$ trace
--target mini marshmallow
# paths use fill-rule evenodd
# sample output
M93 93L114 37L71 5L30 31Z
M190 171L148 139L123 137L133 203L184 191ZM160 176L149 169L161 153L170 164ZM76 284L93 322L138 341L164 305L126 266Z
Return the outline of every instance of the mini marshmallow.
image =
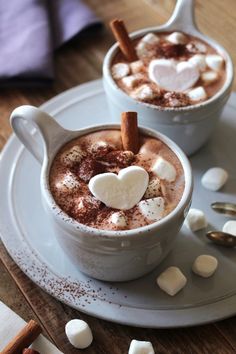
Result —
M123 78L122 79L122 83L128 88L134 88L139 82L140 84L140 80L144 77L142 75L138 73L139 74L130 75Z
M175 32L171 33L168 37L167 35L166 40L174 44L185 44L187 42L187 38L183 33L179 32Z
M213 274L216 270L218 265L218 262L216 258L212 256L208 255L199 255L195 260L192 267L192 271L196 274L202 277L207 278L213 275Z
M113 65L111 70L113 78L116 79L120 79L128 75L130 71L129 65L125 63L118 63Z
M136 52L138 57L141 58L147 55L148 55L149 49L148 51L147 44L141 40L136 47Z
M82 320L77 319L73 319L66 324L65 329L66 335L70 343L76 348L80 349L84 349L88 347L92 343L93 339L92 333L90 328L86 322Z
M227 221L224 225L222 230L224 230L222 231L230 234L234 236L236 236L236 220L231 220Z
M144 100L146 100L154 98L154 93L150 86L146 84L142 85L137 89L133 92L131 96L135 99Z
M135 61L130 63L131 72L134 74L138 73L143 70L144 66L143 67L143 62L140 60Z
M201 210L197 209L191 208L188 213L184 223L188 228L194 232L207 227L208 223L204 214Z
M176 170L174 166L166 160L160 156L159 156L156 161L152 168L152 171L161 179L171 182L175 181L176 177Z
M201 80L205 83L203 84L208 85L214 82L218 79L218 73L215 71L207 71L201 74Z
M192 53L205 53L207 52L207 48L206 45L200 42L195 42L191 43L188 43L186 46L187 49Z
M159 178L155 177L149 182L148 186L144 195L144 198L153 198L161 195L161 180L160 182Z
M158 36L153 33L149 33L145 35L141 40L141 41L150 45L155 44L157 44L159 41L160 40Z
M63 175L61 179L57 181L55 185L57 189L58 189L63 192L67 192L71 190L77 189L79 186L80 185L79 182L74 174L70 172L68 172L64 175Z
M157 198L153 198L140 201L138 205L139 209L146 219L151 220L151 221L154 220L158 221L159 220L163 217L165 209L165 202L164 198L160 197L155 197Z
M91 152L97 154L95 153L101 152L105 150L108 151L106 150L111 150L115 149L115 146L112 144L110 144L107 142L100 140L101 141L97 141L92 144L89 149L90 151Z
M226 182L228 178L228 174L227 171L222 168L216 167L212 168L211 168L207 171L206 171L201 180L202 185L207 189L214 191L221 189Z
M110 218L112 223L119 228L123 228L127 226L127 219L124 213L124 212L121 211L119 212L112 213L111 218Z
M172 296L176 295L186 284L187 283L187 279L186 278L179 268L174 266L170 266L172 267L167 268L164 272L160 274L156 281L157 281L158 286L165 292L169 295Z
M62 164L68 167L70 167L75 163L79 163L85 155L85 154L84 150L83 152L80 146L75 146L68 150L67 150L62 154L60 159Z
M150 45L157 44L159 41L159 37L152 33L149 33L146 35L141 39L136 47L136 52L138 56L138 57L142 57L148 55L149 51L148 46Z
M206 56L206 62L209 68L214 69L212 70L218 71L222 68L224 60L220 55L215 54L211 54L210 56L210 54Z
M208 97L207 96L205 89L201 86L200 86L198 87L197 87L187 92L188 97L193 101L199 101L204 100Z
M206 69L206 66L205 55L199 54L195 54L197 55L192 56L188 61L192 64L197 66L200 71L202 71Z
M153 347L151 342L145 341L132 340L130 344L130 345L129 349L128 354L155 354Z

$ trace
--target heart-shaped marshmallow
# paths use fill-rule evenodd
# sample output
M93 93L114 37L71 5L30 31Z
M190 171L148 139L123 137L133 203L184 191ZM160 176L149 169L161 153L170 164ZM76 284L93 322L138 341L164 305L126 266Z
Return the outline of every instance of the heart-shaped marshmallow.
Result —
M160 220L163 216L165 207L165 203L164 198L160 197L155 197L157 198L154 198L143 200L139 203L139 208L142 214L149 220Z
M118 175L111 173L107 173L99 174L91 178L89 184L89 188L91 192L95 197L101 201L107 206L115 209L126 210L130 209L136 205L140 200L144 194L147 188L149 180L149 176L147 172L142 168L138 166L130 166L121 170Z
M172 91L182 92L192 87L198 80L200 75L197 66L189 62L185 61L177 63L172 60L162 59L155 59L150 62L148 71L150 79L162 88L167 90Z

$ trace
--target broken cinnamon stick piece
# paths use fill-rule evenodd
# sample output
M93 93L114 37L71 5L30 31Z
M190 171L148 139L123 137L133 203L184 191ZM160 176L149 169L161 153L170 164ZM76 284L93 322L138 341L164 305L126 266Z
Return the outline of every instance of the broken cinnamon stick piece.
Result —
M1 354L18 354L22 352L24 348L26 348L32 344L33 342L39 335L42 331L41 328L34 320L30 320L26 325L10 342L1 352Z
M115 37L119 44L119 46L121 50L125 57L129 62L136 61L138 58L133 45L123 21L121 20L115 19L110 22L110 26Z
M23 354L41 354L39 352L33 349L29 348L25 348L22 353Z
M133 152L135 154L138 152L139 148L139 133L138 129L137 112L123 112L121 116L121 137L124 150L129 150Z

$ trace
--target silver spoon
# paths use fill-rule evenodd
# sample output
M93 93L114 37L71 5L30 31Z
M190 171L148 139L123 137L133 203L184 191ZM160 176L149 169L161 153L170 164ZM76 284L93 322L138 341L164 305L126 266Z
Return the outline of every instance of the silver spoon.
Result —
M232 203L224 202L215 202L211 204L212 209L217 212L220 213L230 216L235 216L236 218L236 204Z
M236 236L234 236L228 233L220 231L209 231L208 233L207 231L206 237L216 244L221 245L227 247L235 247L236 245Z

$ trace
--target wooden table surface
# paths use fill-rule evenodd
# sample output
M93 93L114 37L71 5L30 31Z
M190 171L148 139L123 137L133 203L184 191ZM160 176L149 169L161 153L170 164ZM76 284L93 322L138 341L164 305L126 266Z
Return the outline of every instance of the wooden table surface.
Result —
M64 333L64 326L67 321L76 317L86 320L90 325L94 334L94 341L91 347L82 352L86 353L123 354L127 353L131 339L150 340L153 344L156 353L215 353L236 353L236 317L213 324L191 328L163 330L140 329L114 324L79 313L64 305L52 298L31 282L20 270L9 257L2 244L0 242L0 252L2 263L0 261L0 299L25 319L36 318L43 326L45 334L66 354L81 352L72 348L66 339ZM45 89L8 89L0 90L0 149L4 146L11 132L8 118L11 111L20 104L32 104L37 106L59 93L76 85L101 77L101 71L103 59L107 50L113 42L113 38L106 24L114 17L119 17L124 19L130 31L149 26L161 24L166 21L174 7L174 0L88 0L87 2L101 18L105 23L104 29L95 33L81 36L76 43L69 44L58 51L55 56L56 78L52 87ZM203 32L220 42L229 52L236 64L236 0L196 0L196 16L199 27Z

